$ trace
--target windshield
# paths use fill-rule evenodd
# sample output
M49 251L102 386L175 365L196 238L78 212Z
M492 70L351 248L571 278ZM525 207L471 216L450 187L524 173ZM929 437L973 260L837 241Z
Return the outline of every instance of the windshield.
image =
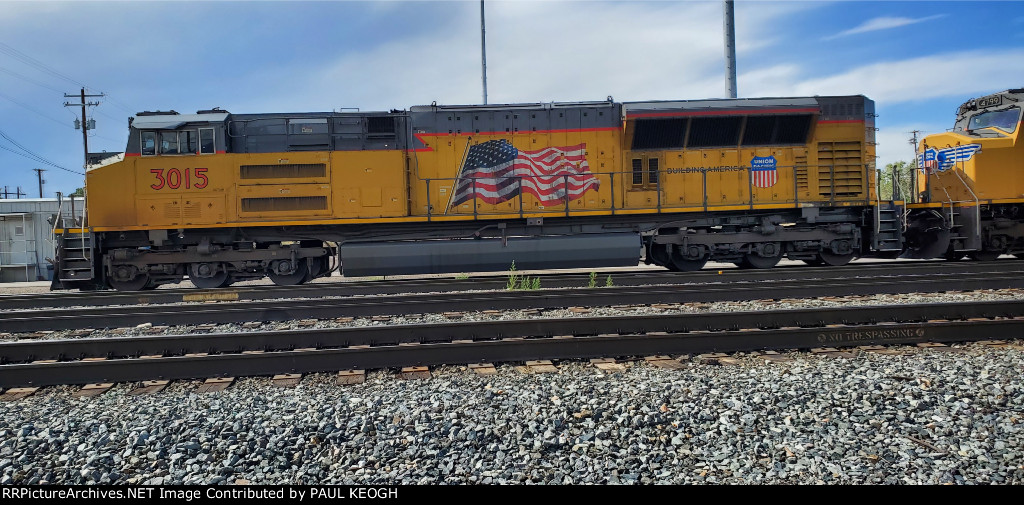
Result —
M998 128L1012 134L1015 130L1019 121L1020 109L1016 108L1006 109L1006 110L986 112L971 117L969 123L968 130L974 130L991 127Z

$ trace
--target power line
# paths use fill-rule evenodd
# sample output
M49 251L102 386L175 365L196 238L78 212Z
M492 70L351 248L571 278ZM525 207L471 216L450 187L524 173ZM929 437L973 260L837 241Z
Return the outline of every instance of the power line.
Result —
M85 175L81 172L75 171L62 166L48 160L30 150L11 138L4 132L0 129L0 136L24 152L25 153L19 152L2 145L0 145L0 148L41 163L72 173L80 175Z
M0 53L6 54L37 70L58 78L63 79L84 88L89 88L91 87L66 75L38 60L6 44L0 42ZM114 105L123 109L133 114L138 111L108 96L105 97ZM43 84L33 81L27 77L21 76L10 70L4 69L7 73L24 79L35 84L60 92L61 91Z
M53 163L45 160L38 159L26 154L14 150L0 144L0 149L2 149L36 162L46 164L55 168L79 175L85 175L81 172L75 171Z
M0 93L0 98L4 98L10 101L15 104L20 106L41 116L49 120L73 129L73 127L66 122L51 117L28 105L21 102L2 93Z
M63 91L58 89L42 83L28 77L20 74L4 67L0 67L0 71L7 74L38 86L58 92L63 93Z
M6 44L0 42L0 52L19 60L28 65L41 71L83 87L87 87L86 85L70 77L61 73L38 60L21 52Z

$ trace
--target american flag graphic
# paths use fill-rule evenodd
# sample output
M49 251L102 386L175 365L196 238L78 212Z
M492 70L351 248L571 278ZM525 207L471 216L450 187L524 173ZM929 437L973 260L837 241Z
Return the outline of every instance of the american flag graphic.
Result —
M753 158L751 162L751 176L753 185L760 188L768 188L773 186L777 183L778 177L778 173L776 169L776 159L772 156L762 157L758 156Z
M449 207L455 206L475 198L491 204L501 203L519 195L520 191L535 196L543 206L557 205L580 198L586 191L599 189L599 180L590 172L585 153L586 144L561 147L552 147L536 150L518 150L507 140L491 140L470 147L464 163L459 172Z

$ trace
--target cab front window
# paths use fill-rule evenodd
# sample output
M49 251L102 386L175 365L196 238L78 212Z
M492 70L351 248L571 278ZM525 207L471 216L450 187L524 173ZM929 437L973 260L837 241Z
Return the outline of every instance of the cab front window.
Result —
M160 155L179 154L178 143L178 137L177 132L170 131L172 132L160 132Z
M1015 107L1013 108L997 111L990 111L981 113L970 118L968 129L970 131L986 128L997 128L1008 133L1014 133L1020 120L1020 109Z

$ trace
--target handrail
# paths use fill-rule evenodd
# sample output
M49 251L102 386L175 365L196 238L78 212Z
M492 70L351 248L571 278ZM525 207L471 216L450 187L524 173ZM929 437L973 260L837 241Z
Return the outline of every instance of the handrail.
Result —
M975 216L976 220L976 229L980 237L981 228L980 225L980 200L972 189L968 186L966 182L954 168L953 172L964 186L974 199L976 208ZM966 161L961 161L961 163L966 163Z
M611 197L611 205L617 213L621 210L615 197L623 188L616 187L617 182L625 187L625 191L650 192L652 210L669 208L680 209L691 208L708 210L719 206L750 205L754 203L790 204L798 208L804 200L799 194L798 169L828 168L830 173L835 173L836 165L815 165L795 164L776 166L781 179L790 174L793 178L792 194L780 194L778 198L762 195L757 201L739 193L735 202L730 200L712 203L707 199L710 182L705 180L711 176L745 178L751 197L762 188L753 187L748 166L699 167L673 167L656 171L657 185L630 186L630 170L572 173L556 173L549 175L513 175L495 176L487 175L436 177L422 177L418 179L420 191L412 190L420 198L426 198L417 204L425 206L424 214L429 220L449 214L462 214L452 203L459 182L464 182L466 188L480 184L490 186L511 180L512 190L507 201L514 205L518 201L518 208L511 208L507 212L522 215L532 212L570 214L571 201L564 194L543 208L526 209L522 199L524 180L539 177L558 181L564 185L570 182L579 183L592 177L601 180L600 192ZM865 206L874 204L876 208L876 219L880 219L881 198L878 189L879 179L876 175L873 181L869 178L858 192L841 196L833 176L830 180L825 193L812 196L808 203L819 202L824 205L837 201L854 202ZM703 197L701 201L669 203L662 193L671 189L664 181L664 177L676 178L680 176L701 177ZM465 208L465 214L479 217L506 213L500 209L478 209L473 204L473 209ZM875 193L873 201L870 194L873 183ZM579 208L576 211L591 211L595 209ZM636 209L647 209L645 205L636 205ZM442 188L440 193L434 188ZM652 173L645 169L644 174Z
M61 192L56 192L57 196L58 203L58 207L56 215L54 219L53 226L51 230L51 235L56 235L56 230L59 226L62 230L64 228L63 223L63 214L62 210L63 204L63 196Z

